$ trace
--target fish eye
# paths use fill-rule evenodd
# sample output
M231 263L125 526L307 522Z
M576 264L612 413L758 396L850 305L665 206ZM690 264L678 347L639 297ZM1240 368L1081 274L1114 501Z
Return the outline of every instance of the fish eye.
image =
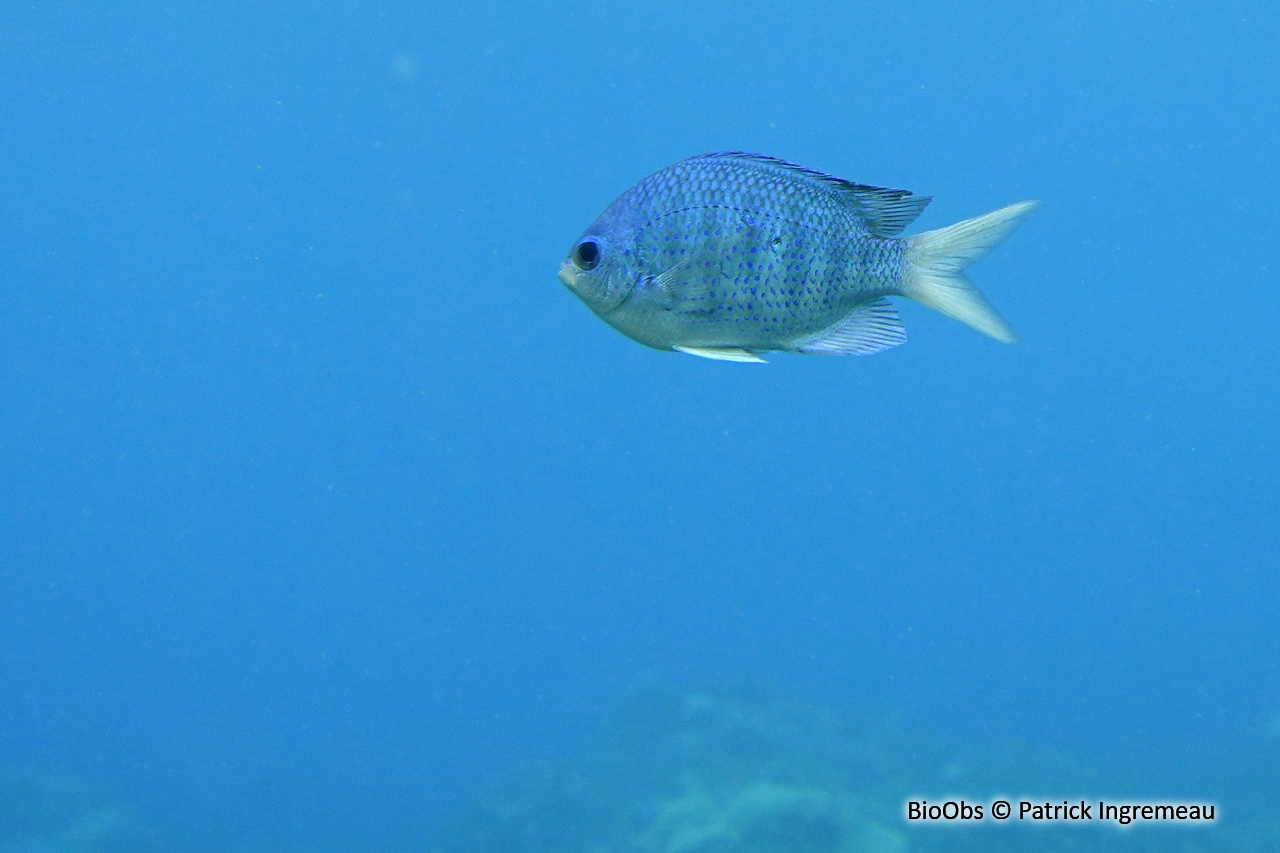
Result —
M587 271L594 269L599 261L600 251L599 244L591 239L585 239L576 245L573 252L573 263L580 269Z

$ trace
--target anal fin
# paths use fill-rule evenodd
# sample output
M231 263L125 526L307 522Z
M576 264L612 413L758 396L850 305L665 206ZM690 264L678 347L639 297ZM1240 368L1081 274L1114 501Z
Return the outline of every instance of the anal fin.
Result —
M698 347L672 346L674 350L696 356L716 360L740 362L765 363L766 360L754 352L740 348Z
M855 309L839 321L811 338L801 341L793 348L795 352L829 355L869 355L906 342L906 332L893 305L883 298Z

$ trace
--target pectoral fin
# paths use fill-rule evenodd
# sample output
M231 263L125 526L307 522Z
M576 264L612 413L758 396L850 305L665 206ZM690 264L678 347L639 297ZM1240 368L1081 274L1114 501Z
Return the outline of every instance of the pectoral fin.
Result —
M705 246L699 251L683 258L650 280L650 285L657 301L666 310L678 310L684 313L704 313L710 311L714 306L710 296L714 289L713 283L721 279L719 244Z
M767 361L754 352L740 348L691 347L673 346L674 350L692 355L710 359L737 362L765 363Z

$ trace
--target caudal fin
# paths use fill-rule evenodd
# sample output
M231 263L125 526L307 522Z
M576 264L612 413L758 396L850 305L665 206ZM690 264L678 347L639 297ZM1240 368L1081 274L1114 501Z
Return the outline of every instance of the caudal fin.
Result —
M1013 343L1018 339L1012 329L964 274L966 267L984 256L1018 226L1024 218L1040 205L1035 200L1011 205L984 215L908 238L907 263L902 295L928 306L1002 342Z

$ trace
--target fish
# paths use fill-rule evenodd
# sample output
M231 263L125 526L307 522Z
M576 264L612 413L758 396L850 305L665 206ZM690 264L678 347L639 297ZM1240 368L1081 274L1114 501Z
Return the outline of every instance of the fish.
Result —
M1015 343L1015 333L964 272L1010 234L1040 203L1026 200L949 226L904 237L900 235L932 199L903 190L859 184L766 155L722 151L684 159L645 178L613 201L573 244L559 271L559 280L606 323L633 340L653 348L731 362L762 362L767 351L828 355L870 355L906 342L906 331L889 297L903 297L924 304L1001 342Z

